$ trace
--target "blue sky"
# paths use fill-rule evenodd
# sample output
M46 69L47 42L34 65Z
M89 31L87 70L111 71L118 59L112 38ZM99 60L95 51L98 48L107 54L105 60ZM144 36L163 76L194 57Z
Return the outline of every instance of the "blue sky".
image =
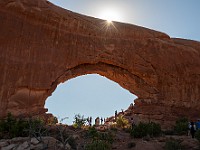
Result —
M109 15L108 11L112 12L114 20L122 22L129 23L145 27L167 33L170 37L175 37L200 41L200 0L49 0L49 1L66 9L86 15L104 19L106 18L105 14ZM71 124L75 114L79 113L86 116L91 116L94 118L98 116L106 117L113 115L115 110L119 111L128 107L135 97L126 90L122 88L116 83L98 75L88 75L75 78L65 82L64 84L59 85L52 95L52 96L47 99L46 106L50 112L61 118L68 117L67 123Z

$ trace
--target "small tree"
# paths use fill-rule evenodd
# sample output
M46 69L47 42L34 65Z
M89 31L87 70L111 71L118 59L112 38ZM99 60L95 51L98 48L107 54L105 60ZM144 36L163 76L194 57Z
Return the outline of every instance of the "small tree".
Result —
M73 126L74 124L74 127L80 128L84 125L86 124L86 120L88 119L84 118L84 116L79 115L81 114L76 114L74 118L73 124L74 122Z

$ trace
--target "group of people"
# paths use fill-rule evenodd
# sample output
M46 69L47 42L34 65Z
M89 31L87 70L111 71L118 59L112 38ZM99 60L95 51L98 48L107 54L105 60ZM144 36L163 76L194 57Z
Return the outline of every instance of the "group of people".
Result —
M102 125L104 121L105 124L106 120L104 117L104 120L101 116L101 118L97 117L95 120L95 125L97 125L97 126L101 124ZM87 121L90 127L91 125L92 127L92 117L89 117L88 116Z
M193 121L189 122L189 129L188 136L190 132L191 135L193 139L194 138L195 132L198 130L200 130L200 119L195 122Z

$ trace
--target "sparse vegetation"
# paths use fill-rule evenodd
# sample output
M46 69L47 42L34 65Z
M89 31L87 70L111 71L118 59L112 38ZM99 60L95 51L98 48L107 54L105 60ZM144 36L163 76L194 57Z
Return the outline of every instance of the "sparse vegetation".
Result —
M88 119L84 118L84 116L79 115L81 114L76 114L74 118L73 126L76 128L80 128L86 124L86 120Z
M88 133L87 131L86 137L93 139L91 140L96 140L105 141L111 144L113 143L114 139L113 137L115 136L111 133L113 132L108 131L104 132L99 131L96 129L94 128L96 127L91 127L90 129L89 127Z
M161 133L161 129L160 125L152 122L148 123L143 123L141 122L137 125L132 129L131 129L130 133L132 137L136 138L140 138L144 137L148 135L152 137L159 136Z
M90 141L92 142L90 142L85 145L85 149L88 150L110 150L112 144L114 140L113 136L114 137L111 131L102 132L97 130L95 127L90 127L86 134L86 137L92 140Z
M7 117L4 119L0 120L0 131L1 135L0 133L1 138L11 138L21 136L21 137L28 136L28 133L26 132L26 128L27 130L29 126L28 122L22 119L15 119L12 115L11 113L8 113Z
M64 150L65 148L67 143L72 147L70 148L76 149L77 144L76 143L75 139L70 135L69 134L67 131L67 126L65 125L60 125L56 126L56 137L55 137L62 145Z
M85 150L110 150L111 149L111 145L105 141L99 140L96 140L92 141L92 142L85 145Z
M32 139L36 139L41 147L44 149L48 149L53 146L56 149L64 149L68 148L75 149L96 150L109 150L113 147L121 146L121 144L123 148L133 149L136 145L137 141L132 141L127 133L130 133L132 137L137 138L141 138L151 143L151 137L155 137L161 135L161 129L160 125L152 122L148 123L140 123L132 128L127 128L129 125L127 121L123 116L119 116L116 121L115 126L111 126L111 128L106 128L102 129L101 126L91 127L85 125L86 121L84 117L79 114L74 116L75 120L74 123L78 129L74 128L73 126L69 126L64 124L57 124L53 123L45 122L39 118L26 118L16 119L12 114L8 114L8 116L4 120L0 120L0 138L5 138L23 137L27 137L28 144L29 142L30 144ZM165 145L163 148L167 150L180 150L184 148L181 144L182 139L175 136L175 139L170 138L166 142L167 136L163 141L166 141ZM179 131L175 133L184 133L181 131L187 131L185 127L187 121L184 119L180 119L182 120L178 120L174 130ZM200 130L198 130L195 135L195 137L200 143ZM49 136L50 138L54 137L55 142L54 144L50 143L50 139L43 136Z
M174 132L178 135L186 135L188 131L188 119L186 118L181 118L177 120L174 128Z

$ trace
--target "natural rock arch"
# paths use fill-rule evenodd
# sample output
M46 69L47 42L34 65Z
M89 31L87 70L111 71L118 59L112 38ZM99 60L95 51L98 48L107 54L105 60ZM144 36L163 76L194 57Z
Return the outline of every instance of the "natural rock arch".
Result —
M109 25L102 20L78 14L58 7L44 0L13 0L9 1L3 0L0 3L0 67L1 71L0 78L0 117L4 117L9 111L15 115L28 115L43 114L47 111L44 107L45 100L55 89L58 84L76 76L89 73L97 73L117 82L123 87L139 97L135 103L134 112L143 120L151 118L152 120L162 122L163 126L167 126L180 116L186 116L192 118L199 117L200 103L200 42L181 39L174 39L163 33L140 27L133 25L114 22L115 23Z

